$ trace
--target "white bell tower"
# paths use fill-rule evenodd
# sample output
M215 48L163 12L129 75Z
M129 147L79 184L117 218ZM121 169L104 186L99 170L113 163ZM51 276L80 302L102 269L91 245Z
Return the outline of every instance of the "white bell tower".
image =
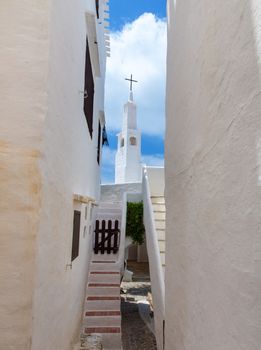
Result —
M141 156L141 132L137 128L136 104L134 103L133 99L132 82L137 82L132 79L132 74L130 79L125 79L131 81L130 90L130 95L129 100L124 106L123 122L122 127L122 131L118 135L118 146L116 155L115 168L115 184L137 182L141 182L142 171Z

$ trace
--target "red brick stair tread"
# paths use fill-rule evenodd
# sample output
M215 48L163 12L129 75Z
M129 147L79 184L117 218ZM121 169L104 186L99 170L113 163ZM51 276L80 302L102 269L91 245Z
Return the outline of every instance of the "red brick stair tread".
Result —
M87 311L85 314L85 316L120 316L121 314L121 312L119 311Z
M121 272L109 271L93 271L89 273L93 275L93 274L104 275L102 274L108 275L112 274L113 275L119 275L120 273Z
M120 284L118 283L90 283L89 282L88 287L120 287Z
M120 297L118 296L88 296L87 299L89 301L103 300L107 301L106 300L110 301L111 300L120 300Z
M108 260L109 261L106 260L104 261L92 261L92 263L116 263L116 261L112 261Z
M121 332L121 328L119 327L89 327L85 328L85 333L89 334L94 333L117 333L117 334Z

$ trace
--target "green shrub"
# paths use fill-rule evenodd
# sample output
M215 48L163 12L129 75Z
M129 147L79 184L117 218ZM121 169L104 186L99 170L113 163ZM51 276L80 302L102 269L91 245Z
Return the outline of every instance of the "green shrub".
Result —
M144 242L145 230L143 222L143 203L141 202L128 202L127 205L127 209L126 230L126 236L130 237L134 243L141 245Z

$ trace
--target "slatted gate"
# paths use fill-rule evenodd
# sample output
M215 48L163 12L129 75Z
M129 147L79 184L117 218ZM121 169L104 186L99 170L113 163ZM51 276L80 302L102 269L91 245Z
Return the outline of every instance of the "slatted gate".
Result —
M116 220L112 223L112 220L96 220L95 231L94 229L95 234L95 238L94 253L97 254L100 252L102 254L106 253L111 254L111 253L115 254L118 252L120 235L119 222L120 221Z

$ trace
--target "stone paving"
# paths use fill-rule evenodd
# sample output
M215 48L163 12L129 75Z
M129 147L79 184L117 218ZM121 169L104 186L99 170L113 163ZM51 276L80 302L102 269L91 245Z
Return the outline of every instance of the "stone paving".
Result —
M138 302L146 299L148 293L151 289L150 286L150 282L144 282L141 281L137 282L123 282L121 286L125 292L122 296L121 308L122 310L122 342L123 350L157 350L155 337L141 318L139 312Z

